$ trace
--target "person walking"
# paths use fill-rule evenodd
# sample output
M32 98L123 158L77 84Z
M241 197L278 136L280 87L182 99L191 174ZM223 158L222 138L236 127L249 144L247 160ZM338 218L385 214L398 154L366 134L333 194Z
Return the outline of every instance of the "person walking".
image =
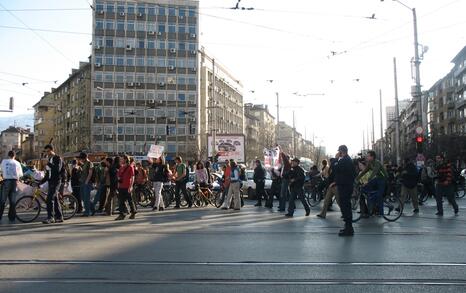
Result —
M418 172L416 167L412 161L407 158L404 163L404 167L401 173L401 204L404 206L407 196L411 198L414 210L412 212L416 214L419 213L419 205L417 185L418 183Z
M91 205L91 215L94 216L96 212L102 213L108 196L110 182L109 171L109 167L106 158L102 158L102 160L98 169L98 177L96 173L97 192ZM96 211L96 206L98 202L99 205Z
M230 161L226 159L225 164L222 169L223 169L223 189L222 198L221 202L223 203L227 197L230 184L231 170L231 168Z
M82 170L80 180L80 187L81 197L83 201L84 205L84 211L82 215L84 217L89 217L91 213L91 206L90 195L92 188L92 181L94 169L94 164L88 159L88 155L84 152L81 152L77 158L80 162Z
M352 160L348 154L348 149L346 145L342 145L338 148L338 152L336 156L337 161L333 167L333 171L330 176L330 181L334 182L329 186L332 187L336 185L340 200L340 206L345 224L345 228L339 231L339 236L354 236L354 230L352 224L351 195L352 196L356 175L356 171Z
M431 196L435 199L435 183L434 185L436 174L435 173L434 163L432 159L429 159L424 167L422 168L421 173L421 182L423 186L423 188L419 205L423 205L423 201L427 198L425 197Z
M253 176L253 180L256 185L256 192L257 202L254 207L261 207L262 205L262 198L267 201L267 196L265 192L265 187L266 171L262 164L260 160L256 160L255 163L256 167L255 167Z
M338 204L339 206L340 204L340 200L339 199L337 187L336 185L332 185L333 182L330 182L330 180L334 180L334 178L330 178L331 173L332 174L334 165L337 161L337 160L333 158L330 160L330 164L327 178L327 182L328 186L327 191L325 195L324 202L321 212L316 216L324 219L326 218L326 214L329 210L332 203L333 197L335 197Z
M105 205L104 210L105 208L105 213L107 216L111 216L114 212L115 206L115 200L117 196L118 192L118 171L120 167L120 158L121 157L117 156L114 159L110 158L106 158L107 162L109 179L109 191L107 199Z
M15 221L16 215L15 205L16 201L16 194L17 184L19 180L23 175L23 171L21 166L19 162L15 159L15 151L8 151L8 159L3 159L1 165L3 179L2 194L0 194L0 222L4 212L7 198L9 202L9 206L8 217L11 222Z
M180 208L181 200L180 193L182 193L184 197L188 204L188 208L192 208L192 201L187 191L186 186L187 183L189 179L189 171L185 164L183 162L182 158L178 156L178 157L175 158L176 165L175 180L175 198L176 202L175 209L179 209Z
M163 157L160 157L153 160L152 159L148 162L152 162L151 168L149 172L150 176L150 181L152 182L154 190L154 197L155 197L153 206L152 211L163 211L165 207L162 195L163 184L168 181L170 171L169 171L168 167L165 163Z
M63 222L63 216L61 206L59 200L58 195L61 185L64 181L65 177L65 165L61 157L55 154L53 145L47 145L43 148L47 155L47 159L46 172L45 177L39 182L39 186L47 182L48 182L48 189L46 202L47 210L47 219L43 221L44 224L61 223Z
M271 209L273 208L273 205L274 197L280 198L281 185L280 170L276 169L277 168L272 168L271 171L272 182L271 189L269 193L267 193L268 197L265 204L265 207Z
M288 199L290 194L289 189L289 173L291 169L290 159L289 158L285 153L281 152L279 157L279 161L281 166L281 170L280 174L281 180L281 184L280 197L278 211L281 212L285 212L286 207L286 203Z
M133 188L135 171L133 167L130 162L129 157L125 155L123 157L122 164L118 171L118 189L119 211L119 216L114 220L124 220L126 216L126 208L125 204L128 202L130 209L130 215L129 219L135 219L136 211L135 204L132 198L131 193Z
M291 160L291 169L289 173L290 191L289 203L288 208L288 213L284 216L289 217L293 217L296 208L295 201L297 197L300 200L305 210L305 215L308 216L310 215L310 208L307 202L304 198L304 193L305 171L300 165L299 167L300 161L297 157Z
M457 215L459 211L455 198L453 183L453 173L452 168L450 163L445 161L445 157L441 154L436 156L437 166L437 183L436 188L437 216L443 216L443 197L446 196L449 202L453 207L455 215Z
M240 171L239 167L235 161L230 161L231 170L230 181L230 185L229 187L227 196L222 206L222 210L228 210L229 206L233 198L233 206L234 210L239 211L241 207L240 188L241 181L240 180Z
M73 160L72 162L71 179L72 195L76 198L78 206L77 208L77 212L78 214L82 213L83 208L82 203L82 201L80 189L80 179L82 170L77 160Z

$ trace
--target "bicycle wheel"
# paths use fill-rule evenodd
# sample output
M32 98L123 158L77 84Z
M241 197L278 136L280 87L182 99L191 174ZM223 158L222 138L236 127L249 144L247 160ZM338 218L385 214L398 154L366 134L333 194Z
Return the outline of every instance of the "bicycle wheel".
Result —
M311 207L313 207L317 206L320 202L319 194L316 193L318 192L313 191L309 193L307 194L309 195L305 195L306 200Z
M351 198L351 203L352 217L352 221L353 223L358 222L361 218L361 200L363 200L363 196L362 198L358 193L357 195L353 195Z
M212 192L212 201L213 205L217 208L219 208L221 207L223 203L222 193L219 189L217 192L217 190Z
M384 219L390 222L394 222L400 218L403 212L403 205L401 201L398 197L390 196L388 196L384 198L383 205L383 210L384 214L383 215Z
M64 220L68 220L75 216L76 213L78 208L78 203L76 198L72 195L64 195L60 200L60 206L61 204L63 218Z
M191 198L194 206L197 207L201 207L205 204L204 203L203 197L200 191L193 191L191 194Z
M41 211L41 206L39 200L35 198L32 196L23 196L16 201L15 205L16 213L16 217L20 222L27 223L33 222L36 218L37 219Z
M464 184L459 184L461 185L457 185L456 190L456 196L457 198L461 198L465 197L466 193L466 189Z
M164 204L165 208L169 207L173 201L173 197L174 198L173 194L170 190L164 189L162 191L162 197Z
M153 204L153 199L154 195L152 190L150 188L146 187L140 190L139 190L137 198L138 200L138 205L144 208L151 206L152 202Z

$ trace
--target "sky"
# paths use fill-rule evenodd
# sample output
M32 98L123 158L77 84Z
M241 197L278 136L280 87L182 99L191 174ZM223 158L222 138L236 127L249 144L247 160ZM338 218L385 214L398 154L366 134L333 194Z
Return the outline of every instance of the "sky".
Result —
M382 90L383 108L394 104L393 57L397 58L399 92L400 99L409 99L412 82L410 61L414 54L412 12L395 1L365 0L287 0L242 0L239 6L255 10L232 10L227 8L235 6L237 0L200 0L200 21L201 45L244 84L244 102L267 104L272 114L276 116L276 91L280 97L280 120L292 125L294 110L297 129L316 144L326 146L329 154L341 144L347 144L353 154L361 149L363 132L371 128L371 108L375 111L376 139L380 138L379 90ZM0 107L7 107L9 97L14 96L16 100L15 114L32 113L30 109L40 98L43 92L65 80L73 67L77 67L80 61L86 61L90 54L92 16L87 0L0 0ZM466 44L465 0L426 1L422 0L403 0L404 5L416 8L418 17L419 43L428 49L421 63L421 83L426 91L452 68L451 60ZM13 17L5 9L83 9L77 10L12 11ZM75 32L70 33L44 32L36 29Z

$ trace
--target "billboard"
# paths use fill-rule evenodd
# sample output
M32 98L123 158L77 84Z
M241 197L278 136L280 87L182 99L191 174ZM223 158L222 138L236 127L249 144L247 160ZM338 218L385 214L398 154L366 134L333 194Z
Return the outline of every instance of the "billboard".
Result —
M245 140L244 135L231 135L222 134L216 135L215 142L215 153L218 154L218 159L220 162L228 159L232 159L238 162L245 162ZM213 142L213 138L210 134L208 137L208 153L210 157L212 153Z

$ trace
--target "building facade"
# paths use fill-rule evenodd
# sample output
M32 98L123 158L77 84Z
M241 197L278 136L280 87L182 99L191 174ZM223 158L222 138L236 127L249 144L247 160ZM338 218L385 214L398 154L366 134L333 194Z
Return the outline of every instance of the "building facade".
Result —
M252 157L256 157L261 158L263 153L264 148L272 148L276 143L276 128L275 119L270 113L267 105L256 105L248 103L244 105L244 113L245 117L248 117L248 123L246 123L246 134L247 149L251 152L247 154ZM251 133L256 126L258 128L258 132L252 136ZM257 122L251 125L250 122L253 123L254 121Z
M199 133L201 158L205 158L213 155L207 153L208 148L207 144L209 135L218 134L244 134L243 86L237 78L236 79L227 68L212 57L207 54L204 48L199 52L200 56L200 72L199 111L197 114L199 118L199 125L200 129Z
M53 93L46 92L39 102L33 106L34 110L34 152L36 156L39 156L43 149L46 144L52 143L54 138L55 132L55 122L56 106Z
M199 1L183 0L152 0L138 1L130 0L123 2L96 0L94 4L93 25L91 131L91 144L94 150L112 153L145 154L150 144L164 145L168 157L179 155L195 158L198 147L191 150L191 146L199 145L197 120L198 112L198 23Z
M1 157L6 158L9 151L14 151L21 157L22 144L31 134L30 129L26 129L19 127L11 126L0 133L0 145Z

